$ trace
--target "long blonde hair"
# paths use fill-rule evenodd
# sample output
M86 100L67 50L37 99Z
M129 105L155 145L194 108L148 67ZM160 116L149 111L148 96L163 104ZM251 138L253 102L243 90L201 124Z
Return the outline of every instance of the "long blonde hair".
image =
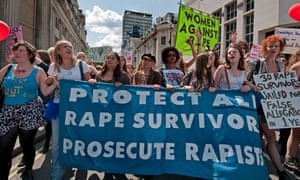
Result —
M66 40L59 40L61 41L57 41L54 48L54 55L55 63L54 61L55 67L58 73L60 70L60 68L59 68L63 63L63 59L59 53L58 55L58 52L61 47L61 45L66 44L70 45L71 47L72 45L72 53L73 51L73 47L71 42ZM73 55L72 58L72 66L76 66L75 65L77 61L75 57Z

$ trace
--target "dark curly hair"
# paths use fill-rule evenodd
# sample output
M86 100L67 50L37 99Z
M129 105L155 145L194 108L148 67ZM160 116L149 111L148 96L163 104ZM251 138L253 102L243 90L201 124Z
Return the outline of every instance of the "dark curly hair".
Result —
M162 50L162 55L161 55L163 63L166 64L167 64L168 53L171 51L175 52L176 56L176 63L179 59L180 55L179 56L179 51L174 47L167 47Z

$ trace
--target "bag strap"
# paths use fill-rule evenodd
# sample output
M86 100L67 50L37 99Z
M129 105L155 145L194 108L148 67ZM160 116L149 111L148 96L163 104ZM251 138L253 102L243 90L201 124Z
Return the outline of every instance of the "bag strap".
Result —
M224 65L225 76L226 78L226 82L228 89L231 89L228 75L227 69Z
M1 86L5 77L6 77L12 66L11 64L7 69L5 73L1 82Z
M188 82L187 84L190 84L193 74L192 70L191 72L190 72L187 74Z
M259 60L258 60L255 67L255 70L254 74L258 74L259 73L261 61Z
M281 61L276 60L276 63L278 68L278 72L280 72L281 71L283 67L283 63L279 62Z
M81 75L81 80L86 80L84 78L83 67L81 59L79 62L80 73Z

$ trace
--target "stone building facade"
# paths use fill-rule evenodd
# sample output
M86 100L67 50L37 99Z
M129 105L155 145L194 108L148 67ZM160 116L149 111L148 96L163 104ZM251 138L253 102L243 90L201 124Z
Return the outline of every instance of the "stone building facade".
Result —
M163 16L157 18L155 23L153 27L148 30L145 34L144 38L143 38L138 41L137 39L132 38L131 37L129 45L130 43L129 50L130 48L133 52L133 62L132 62L135 67L139 64L141 60L141 56L145 53L150 53L156 57L156 65L154 65L158 68L164 65L161 59L161 52L164 48L174 46L175 42L176 32L176 28L178 16L177 14L169 12Z
M295 21L289 17L288 12L289 8L294 4L299 2L299 0L291 0L287 1L277 0L234 0L236 1L228 0L186 0L186 5L195 9L214 15L220 19L220 34L221 52L224 52L229 43L230 37L230 33L233 31L237 32L237 40L246 40L249 44L250 47L253 44L260 44L263 39L267 36L274 33L275 28L279 27L290 28L300 28L300 24Z
M47 49L50 47L55 45L56 41L63 39L69 40L73 44L75 52L79 51L83 51L87 50L85 23L85 17L80 9L79 9L77 0L0 0L0 20L5 21L10 27L22 25L24 41L25 40L31 43L38 49ZM0 63L1 67L6 64L5 58L6 46L6 42L2 41L0 44Z
M254 44L260 44L263 39L267 36L274 33L275 28L279 27L286 28L296 28L300 29L300 24L289 17L288 12L290 6L300 1L296 0L285 1L279 0L231 0L185 0L185 5L192 8L212 15L220 19L219 41L221 46L220 52L223 59L225 50L230 42L230 34L233 32L237 32L237 39L247 41L250 47ZM157 57L156 67L160 67L162 65L161 58L161 51L164 47L173 46L176 36L176 27L177 15L169 13L157 21L147 34L145 34L144 38L139 40L133 39L136 45L129 46L134 53L134 59L137 65L140 61L140 58L143 53L152 53ZM191 58L184 55L184 60Z

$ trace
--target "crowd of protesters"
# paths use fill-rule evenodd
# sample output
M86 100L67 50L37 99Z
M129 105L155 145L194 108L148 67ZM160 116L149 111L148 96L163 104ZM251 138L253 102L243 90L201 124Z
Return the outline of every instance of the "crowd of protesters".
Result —
M66 40L60 40L48 51L36 51L35 47L26 41L18 42L13 46L13 51L15 63L7 65L0 70L0 79L5 90L5 97L4 104L0 111L0 179L7 180L11 166L11 158L14 145L18 136L23 150L23 164L26 170L21 174L22 179L34 179L34 174L32 170L35 156L34 140L38 127L46 126L47 137L41 153L46 153L51 145L51 179L64 179L64 168L58 160L59 146L59 118L58 113L60 97L59 92L59 80L67 79L87 81L92 84L98 82L112 83L117 87L124 84L152 86L154 90L162 88L167 88L172 91L176 91L176 88L185 88L189 91L200 91L207 89L212 93L219 89L224 90L259 91L252 78L258 61L260 65L258 73L271 73L283 71L295 70L300 79L300 51L295 52L290 58L283 58L281 54L285 45L284 41L280 36L272 35L262 41L262 49L263 59L249 62L246 57L249 52L248 43L244 41L237 42L236 34L232 34L231 43L226 49L224 59L220 58L218 46L211 50L201 51L201 34L198 30L195 34L197 42L192 42L189 38L186 42L193 52L193 56L189 61L184 61L181 52L174 47L167 47L161 50L163 67L156 69L157 58L150 53L146 53L141 56L140 63L134 70L132 64L126 62L125 57L115 52L108 53L102 66L95 66L90 63L85 53L77 52L75 57L72 43ZM268 128L264 114L260 106L257 110L258 120L265 151L270 157L273 164L277 171L280 180L291 179L284 168L299 171L297 152L300 139L300 128L293 128L286 133L282 133L281 152L278 148L275 131ZM106 173L104 179L126 179L126 175ZM13 93L13 89L22 86L22 91L18 94ZM154 179L158 176L140 175L144 179ZM285 158L283 163L281 157ZM196 49L193 44L197 45ZM50 144L51 135L52 139Z

